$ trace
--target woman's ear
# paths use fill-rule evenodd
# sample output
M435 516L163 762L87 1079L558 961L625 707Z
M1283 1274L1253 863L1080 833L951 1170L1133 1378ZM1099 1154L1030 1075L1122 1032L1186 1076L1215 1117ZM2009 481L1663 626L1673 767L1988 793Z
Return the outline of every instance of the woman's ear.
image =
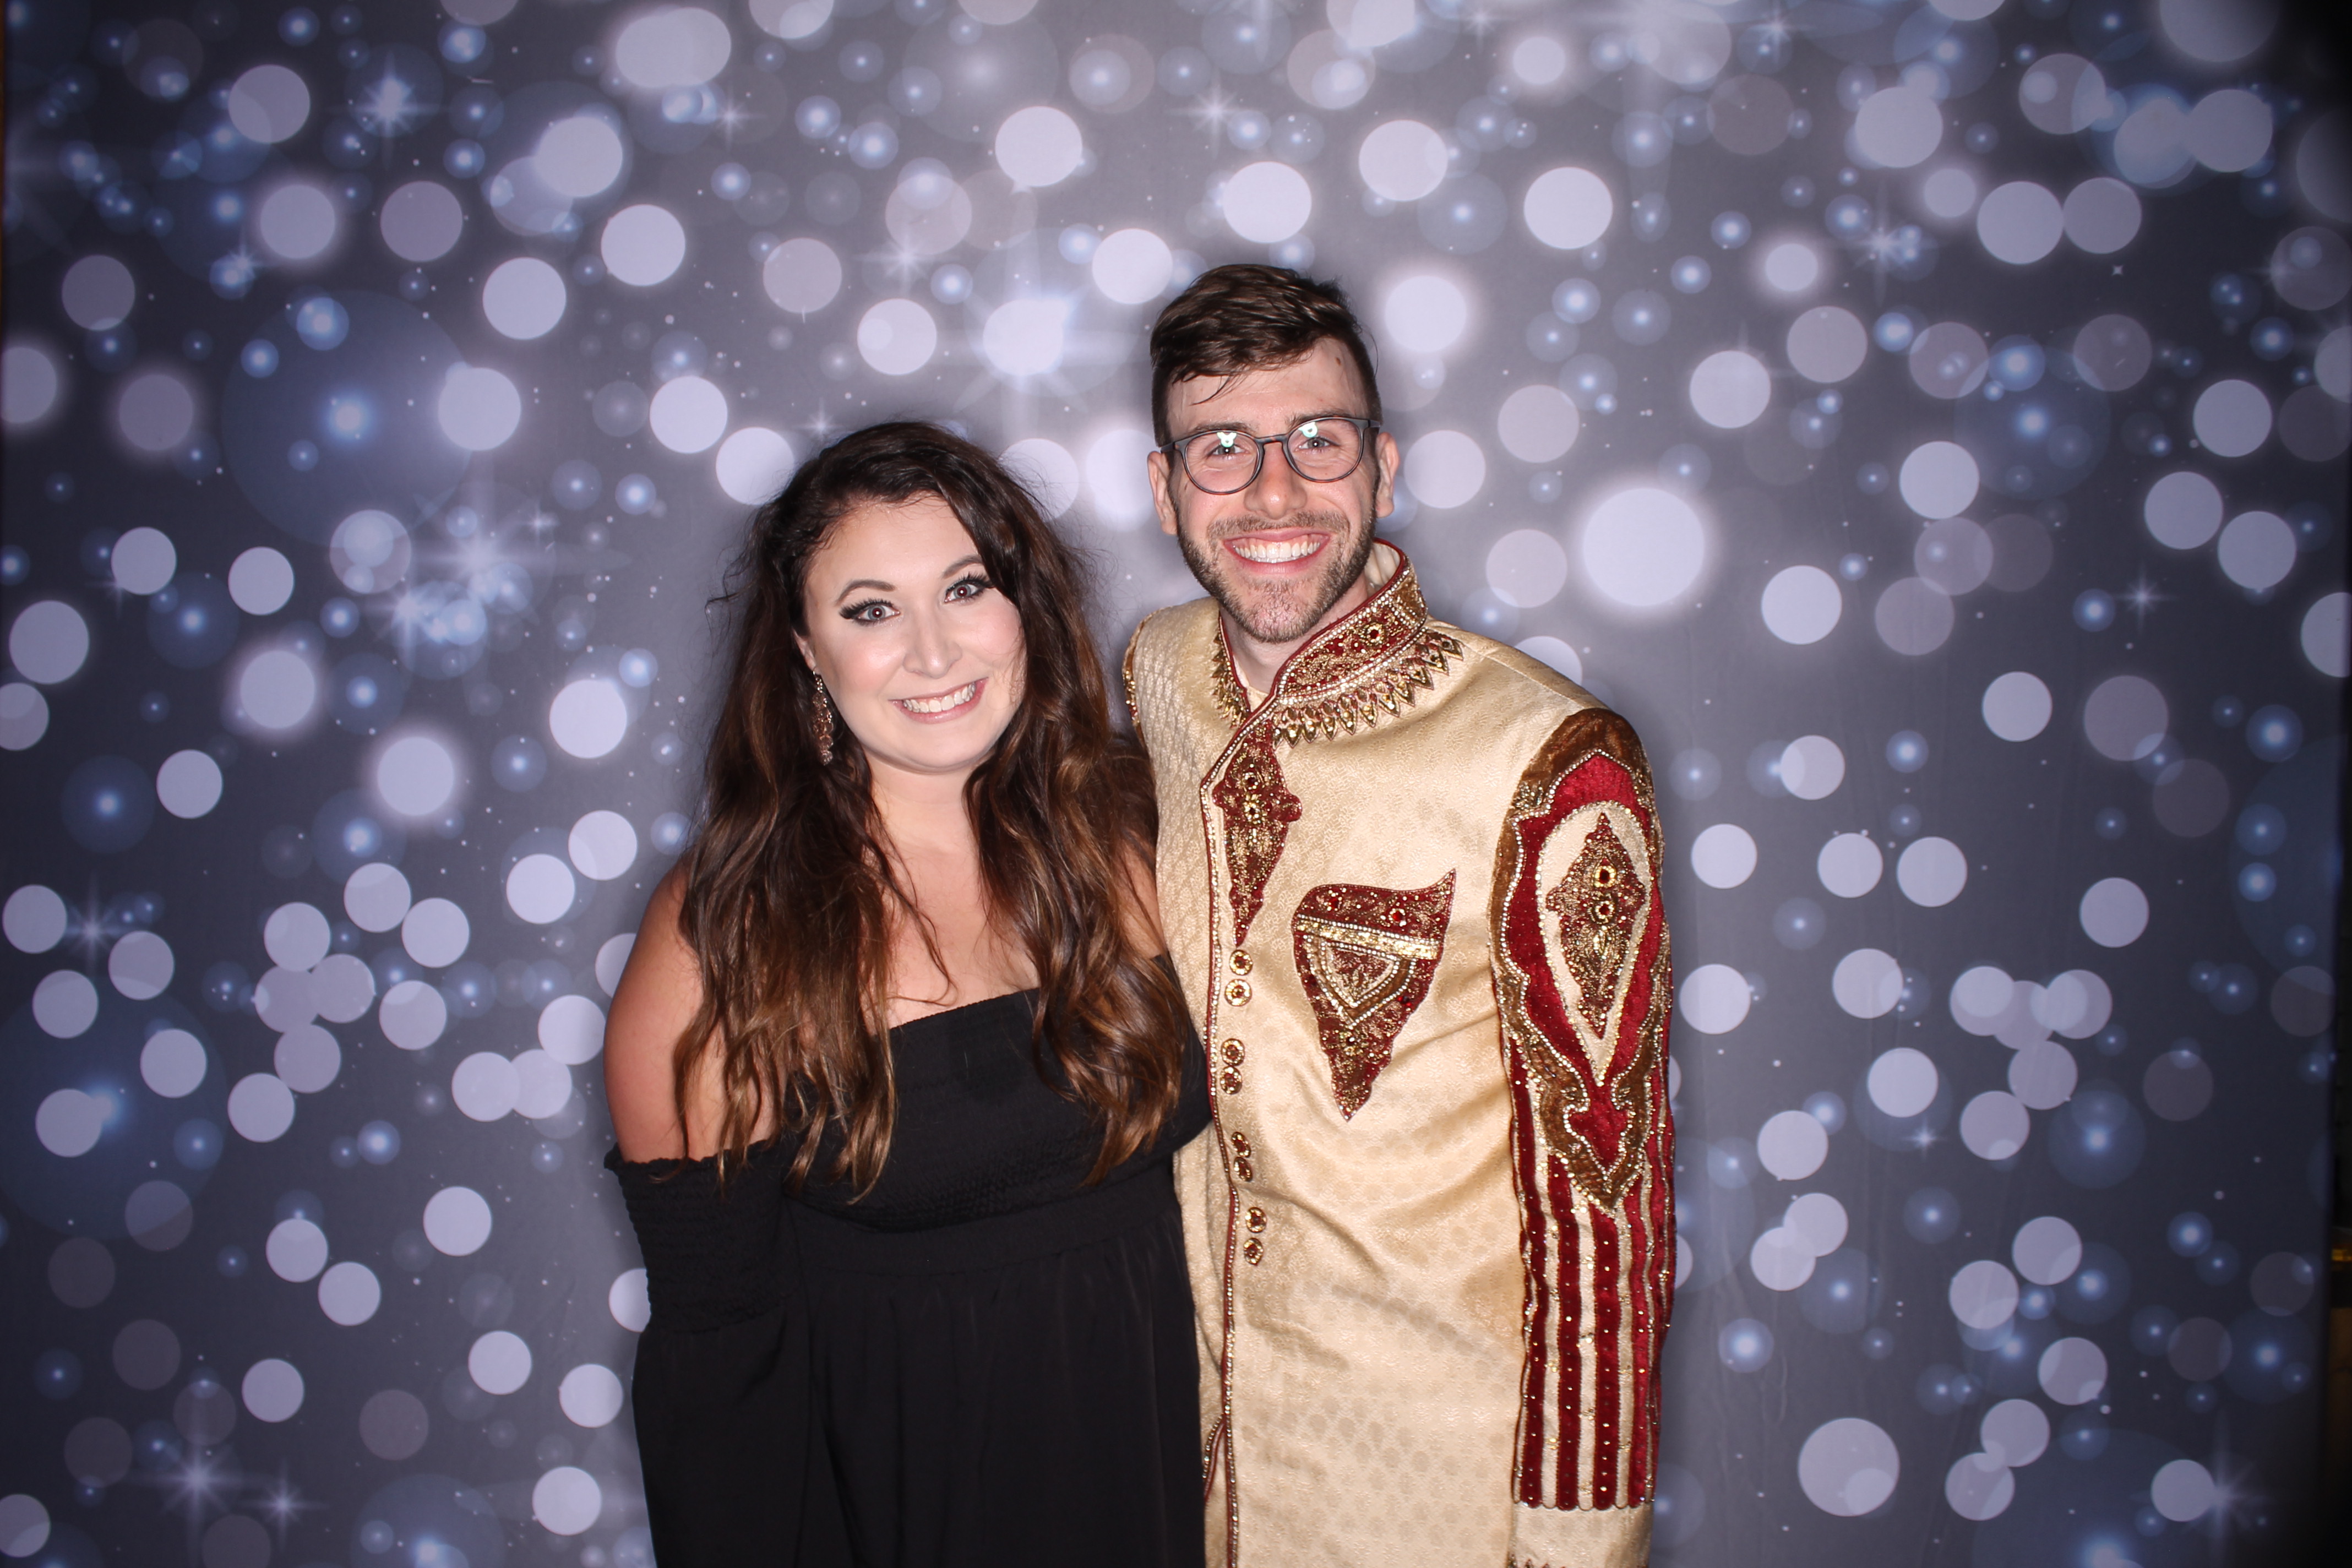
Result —
M804 634L793 633L794 642L804 663L814 674L816 670L816 662L814 658L812 645Z

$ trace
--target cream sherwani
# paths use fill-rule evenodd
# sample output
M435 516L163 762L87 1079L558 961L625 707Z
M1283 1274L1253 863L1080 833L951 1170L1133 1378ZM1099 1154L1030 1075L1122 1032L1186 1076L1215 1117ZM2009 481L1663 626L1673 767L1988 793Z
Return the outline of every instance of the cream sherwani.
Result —
M1657 1374L1675 1257L1665 1049L1671 994L1654 799L1632 729L1576 686L1514 650L1432 621L1402 555L1381 544L1372 598L1297 650L1254 710L1238 684L1215 606L1204 599L1155 614L1138 630L1126 660L1129 700L1155 770L1160 814L1159 893L1171 951L1211 1058L1215 1121L1177 1164L1203 1349L1203 1458L1212 1561L1254 1568L1633 1566L1645 1562L1656 1449Z

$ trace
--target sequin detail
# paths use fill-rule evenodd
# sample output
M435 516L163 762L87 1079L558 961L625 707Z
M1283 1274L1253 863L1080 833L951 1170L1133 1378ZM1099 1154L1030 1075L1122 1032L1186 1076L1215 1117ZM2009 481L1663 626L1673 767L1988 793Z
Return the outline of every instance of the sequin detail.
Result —
M1300 819L1300 800L1286 789L1269 731L1260 727L1249 733L1210 793L1213 802L1223 815L1230 903L1234 921L1234 943L1241 944L1263 904L1264 890L1281 857L1290 824Z
M1360 607L1316 636L1281 668L1265 705L1264 727L1283 742L1294 743L1352 732L1404 710L1464 654L1460 641L1435 627L1409 567L1401 565L1397 573ZM1213 685L1221 710L1238 726L1251 714L1222 628L1213 643Z
M1496 881L1496 989L1507 1044L1527 1072L1538 1132L1589 1203L1612 1211L1643 1167L1643 1151L1665 1116L1655 1081L1671 1001L1671 962L1661 921L1650 989L1638 1016L1616 1017L1618 992L1633 972L1633 943L1654 917L1654 847L1647 884L1607 819L1608 805L1591 824L1578 855L1555 887L1537 894L1538 865L1544 842L1577 808L1563 788L1586 767L1615 774L1613 784L1593 783L1605 798L1629 793L1642 825L1655 824L1655 806L1645 768L1626 766L1615 754L1620 744L1639 758L1630 730L1612 713L1579 715L1528 771L1503 836ZM1569 1012L1534 927L1538 910L1558 917L1561 956L1580 993L1573 1010L1593 1044L1581 1046L1565 1016L1550 1026L1551 1009Z
M1294 952L1301 982L1317 1017L1322 1047L1329 1060L1334 1097L1344 1116L1351 1118L1367 1101L1407 1020L1425 998L1442 953L1454 882L1453 872L1426 888L1402 890L1355 884L1331 884L1312 889L1293 916Z
M1622 843L1605 823L1597 823L1562 880L1545 894L1542 907L1559 918L1559 939L1564 959L1578 988L1578 1006L1587 1026L1596 1034L1606 1032L1614 1005L1623 958L1643 910L1647 889Z

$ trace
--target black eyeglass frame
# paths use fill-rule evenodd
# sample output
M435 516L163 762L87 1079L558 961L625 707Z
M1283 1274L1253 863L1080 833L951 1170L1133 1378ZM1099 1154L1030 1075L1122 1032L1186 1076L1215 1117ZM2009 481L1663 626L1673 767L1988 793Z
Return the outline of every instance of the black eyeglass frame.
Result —
M1254 462L1248 477L1228 489L1213 489L1193 474L1183 456L1185 444L1222 428L1213 426L1166 442L1160 449L1196 489L1211 495L1235 495L1252 487L1262 474L1268 445L1278 446L1294 474L1305 482L1323 484L1339 483L1352 477L1374 448L1383 426L1368 416L1320 415L1299 420L1292 428L1275 437L1262 437L1248 431L1235 431L1254 443ZM1300 467L1288 445L1290 438L1307 425L1341 422L1360 428L1361 443L1355 463L1339 474L1323 478L1307 474Z

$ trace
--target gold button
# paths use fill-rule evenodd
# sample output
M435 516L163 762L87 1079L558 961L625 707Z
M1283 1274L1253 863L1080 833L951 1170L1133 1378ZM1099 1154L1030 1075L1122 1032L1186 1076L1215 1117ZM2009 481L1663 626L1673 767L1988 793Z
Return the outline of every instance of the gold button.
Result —
M1224 1000L1230 1005L1237 1006L1245 1005L1253 994L1252 986L1247 980L1236 978L1229 982L1223 993Z
M1264 1209L1253 1205L1248 1211L1247 1228L1254 1235L1262 1233L1266 1227L1266 1218Z
M1249 1138L1244 1133L1238 1131L1232 1133L1231 1142L1236 1154L1244 1156L1251 1152L1252 1146Z
M1243 1156L1236 1162L1236 1172L1241 1181L1247 1183L1254 1182L1255 1176L1254 1165L1248 1156Z
M1222 1042L1222 1051L1226 1064L1237 1066L1244 1060L1244 1044L1237 1038L1228 1037Z
M1231 1095L1239 1093L1243 1086L1241 1077L1237 1071L1228 1068L1221 1079L1221 1086L1224 1094Z
M1246 951L1237 948L1229 954L1229 965L1232 973L1237 975L1245 975L1251 973L1253 966L1253 962Z
M1254 1238L1245 1243L1243 1248L1243 1254L1246 1262L1252 1266L1256 1266L1261 1263L1264 1253L1264 1247L1261 1242Z

